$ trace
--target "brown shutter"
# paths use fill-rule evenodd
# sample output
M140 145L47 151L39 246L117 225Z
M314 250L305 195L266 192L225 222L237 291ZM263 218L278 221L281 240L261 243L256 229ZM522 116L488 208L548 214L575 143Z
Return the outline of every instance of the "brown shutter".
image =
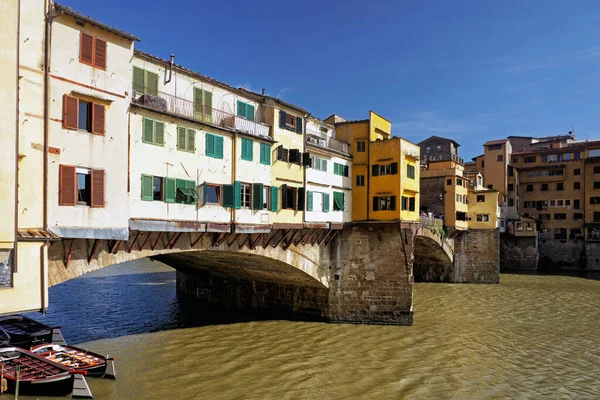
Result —
M97 170L93 169L91 172L91 207L104 208L104 179L105 175L104 170Z
M65 94L63 97L63 127L69 129L78 129L78 99L69 95Z
M92 134L104 135L105 131L105 106L97 103L92 103Z
M80 62L90 65L94 64L93 63L93 47L94 37L85 33L81 32L80 35Z
M94 66L102 69L106 69L106 55L107 45L106 41L96 38L95 37L94 58Z
M77 186L76 181L77 177L76 172L76 167L67 165L60 165L59 170L59 205L66 205L71 206L76 204L76 200Z

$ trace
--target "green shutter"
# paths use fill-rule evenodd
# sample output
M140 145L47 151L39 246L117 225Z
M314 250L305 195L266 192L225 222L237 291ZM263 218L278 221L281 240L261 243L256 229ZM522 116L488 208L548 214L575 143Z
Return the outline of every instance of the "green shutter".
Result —
M207 133L206 132L206 137L205 141L206 147L206 155L210 157L215 157L215 136L211 134Z
M154 178L152 175L148 175L142 174L141 177L141 199L145 201L153 201L154 197L153 184Z
M271 207L270 211L275 212L279 211L278 210L278 187L276 186L272 186L271 189Z
M156 144L162 146L164 145L164 123L160 122L156 122L155 125L155 139L154 144Z
M174 203L176 198L176 181L174 178L170 178L166 177L165 180L165 202L170 203Z
M221 136L215 136L215 158L223 159L224 153L223 155L224 147L224 138Z
M334 192L334 197L335 197L334 201L336 202L337 207L339 211L344 211L345 207L344 202L344 193L340 192Z
M182 127L177 127L178 136L177 137L177 148L180 150L186 150L186 128Z
M301 134L303 133L303 119L300 117L296 117L296 133Z
M202 107L202 90L198 88L194 87L194 118L197 119L202 119L203 110Z
M260 163L264 165L270 165L271 163L270 157L271 155L271 148L268 144L264 143L260 143Z
M133 67L133 89L136 93L137 96L145 94L144 93L145 86L144 81L144 70L136 67Z
M247 104L246 107L246 118L253 121L255 120L255 107L251 105Z
M405 196L401 196L401 210L404 211L407 209L407 198Z
M230 207L230 208L234 207L234 186L230 184L227 184L222 186L222 192L223 190L222 197L222 201L223 207Z
M313 192L311 191L307 191L307 211L312 211L313 209Z
M243 102L239 100L237 102L237 115L239 116L246 117L246 107L247 107L246 103Z
M188 180L187 182L186 180L186 185L187 191L192 198L193 200L189 204L193 204L195 200L199 200L199 196L196 190L196 181L194 180Z
M321 171L327 172L327 160L321 159Z
M187 151L194 152L195 152L195 131L191 129L188 129L187 132Z
M158 76L157 74L146 71L146 92L156 95L158 92Z
M176 199L177 197L177 192L181 191L184 195L185 195L187 187L186 181L182 179L176 179ZM182 203L182 204L186 201L184 200L176 200L177 203Z
M153 143L153 137L154 121L150 119L144 118L143 121L143 142L149 143Z
M203 101L204 109L204 120L207 122L211 123L212 121L212 92L204 91L204 103Z
M349 167L348 165L344 165L343 167L342 165L343 171L343 176L345 177L349 177Z
M324 193L323 196L323 212L329 212L330 210L330 196L328 193Z
M263 192L264 185L261 183L254 183L252 186L252 209L255 210L262 210L264 205Z
M234 190L233 195L234 203L234 207L235 209L239 209L241 208L242 184L240 181L235 181L233 186Z
M288 185L284 184L282 185L281 186L281 208L282 210L287 208L287 186Z
M279 117L279 127L283 129L286 129L286 112L280 110Z
M244 160L251 161L253 160L253 141L250 139L246 138L242 138L242 143L241 141L242 147L242 154L241 158Z

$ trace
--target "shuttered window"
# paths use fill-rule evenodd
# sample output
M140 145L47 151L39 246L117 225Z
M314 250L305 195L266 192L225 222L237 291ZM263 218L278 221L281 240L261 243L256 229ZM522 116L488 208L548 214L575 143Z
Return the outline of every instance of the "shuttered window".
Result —
M191 129L179 126L177 128L177 146L178 150L190 152L195 153L195 131Z
M158 74L153 73L140 68L133 66L133 88L136 96L147 94L156 94L158 91Z
M260 183L256 183L252 184L252 209L255 210L262 210L264 207L264 185Z
M176 189L175 202L182 204L194 204L199 197L199 196L196 190L196 182L191 180L175 179L175 185Z
M344 211L345 207L344 206L344 193L340 192L334 192L334 211Z
M105 131L106 117L106 109L104 105L93 102L86 102L75 97L65 94L63 97L63 127L67 129L84 130L94 134L104 135Z
M105 195L105 171L98 169L91 169L83 168L67 165L59 165L59 205L67 206L82 205L88 205L95 208L103 208Z
M252 161L253 159L253 141L250 139L246 138L242 138L241 141L241 145L242 149L241 154L242 152L241 157L243 160Z
M350 176L349 175L349 167L346 165L345 165L338 163L334 163L334 174L346 177Z
M79 58L80 62L101 69L106 70L107 62L107 42L103 40L80 31L80 53Z
M222 186L223 196L223 207L227 207L232 208L234 207L234 185L228 184Z
M142 141L145 143L152 144L160 146L164 146L164 123L147 118L143 118L143 126Z
M59 205L72 206L76 204L77 185L76 176L76 167L68 165L60 165L59 170Z
M408 164L407 165L407 177L411 179L415 179L415 166Z
M323 212L329 212L330 210L330 194L326 193L324 193L323 196Z
M211 92L195 87L194 90L194 118L205 122L212 123L212 92Z
M104 208L104 202L105 174L104 170L91 169L91 207L100 208Z
M264 165L270 165L271 163L271 146L268 144L264 143L260 143L260 163Z
M274 212L278 212L279 203L278 202L278 198L279 188L276 186L272 186L271 189L271 198L270 211Z
M223 159L224 139L222 136L214 135L215 134L206 133L205 143L206 147L206 156L219 159Z
M254 106L238 100L237 103L237 115L245 118L249 120L254 121L255 117L255 108Z

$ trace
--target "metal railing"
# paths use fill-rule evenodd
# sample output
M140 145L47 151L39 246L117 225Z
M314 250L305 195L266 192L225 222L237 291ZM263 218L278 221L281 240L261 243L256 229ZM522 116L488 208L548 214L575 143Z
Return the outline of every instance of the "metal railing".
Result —
M269 126L265 124L260 123L229 113L225 111L206 106L162 92L149 92L147 89L144 94L137 93L135 88L132 93L132 101L137 104L141 104L156 110L173 114L222 127L236 130L247 133L254 136L265 137L269 137Z
M306 143L309 144L324 148L335 150L346 154L350 154L350 147L349 143L335 139L331 137L324 138L320 136L307 133Z

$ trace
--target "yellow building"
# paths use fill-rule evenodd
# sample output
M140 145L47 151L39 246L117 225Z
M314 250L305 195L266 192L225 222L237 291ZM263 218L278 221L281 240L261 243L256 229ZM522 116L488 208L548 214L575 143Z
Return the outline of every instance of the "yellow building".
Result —
M371 111L368 120L348 121L336 115L331 116L325 121L336 125L336 137L349 143L353 160L352 221L418 221L419 215L419 162L420 152L418 146L400 137L391 137L391 122Z
M497 190L483 189L477 189L474 187L469 188L468 197L468 229L495 229L499 227L500 212L500 208L498 204L498 196L499 192Z

